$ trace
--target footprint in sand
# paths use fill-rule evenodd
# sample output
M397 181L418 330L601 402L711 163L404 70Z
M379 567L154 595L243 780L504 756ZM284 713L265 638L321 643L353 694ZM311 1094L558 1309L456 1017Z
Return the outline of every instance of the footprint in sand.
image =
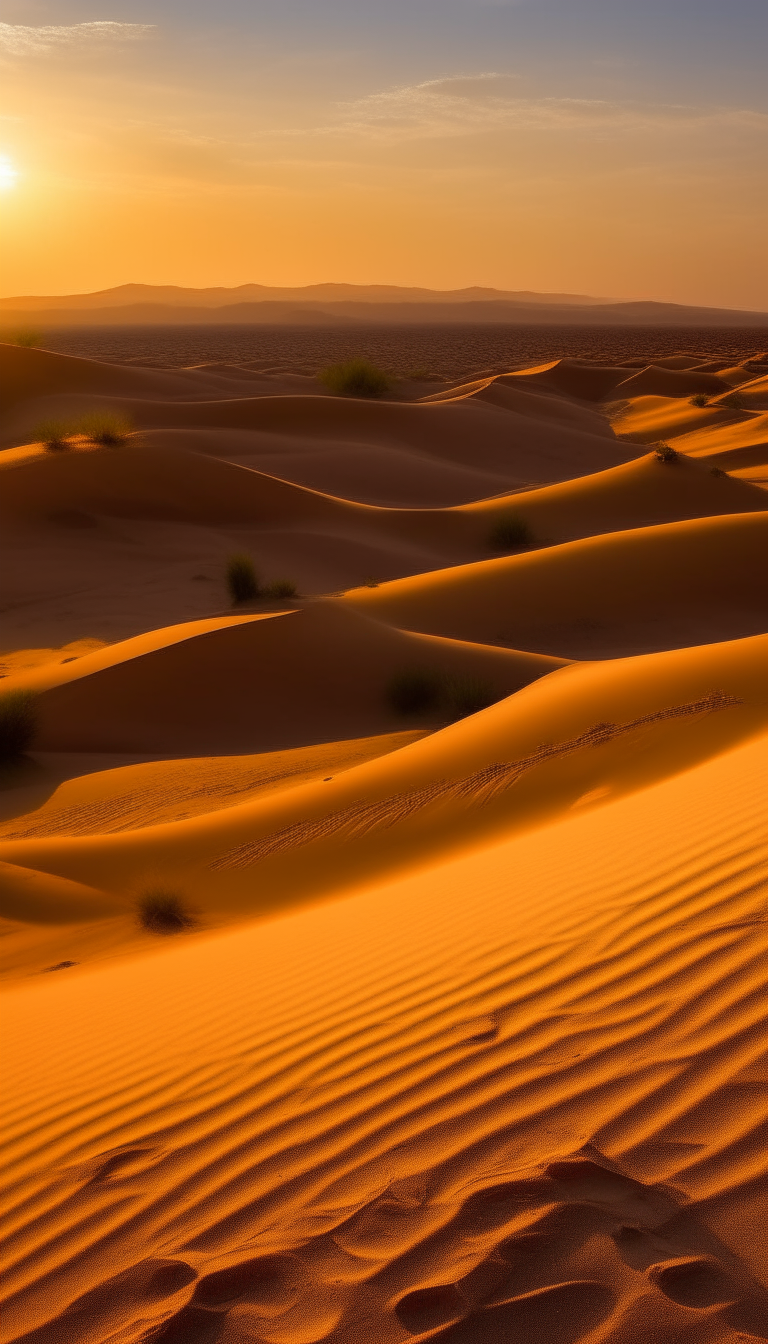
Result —
M507 1303L478 1310L432 1338L440 1344L488 1344L492 1341L518 1341L522 1344L573 1344L607 1318L613 1310L615 1301L614 1294L600 1282L576 1280L555 1285L518 1297Z
M170 1259L164 1260L150 1258L107 1280L71 1303L64 1311L44 1325L17 1339L16 1344L57 1344L64 1341L68 1344L86 1344L111 1338L135 1320L138 1306L149 1319L163 1308L159 1305L189 1286L197 1277L196 1272L186 1262Z
M680 1305L701 1309L735 1302L740 1296L738 1289L721 1265L713 1258L689 1256L652 1265L647 1269L648 1278L669 1298Z
M246 1318L241 1324L246 1329L245 1339L256 1340L253 1330L254 1319L264 1321L283 1315L296 1304L307 1286L307 1277L298 1258L290 1255L275 1255L256 1258L200 1277L189 1303L147 1338L153 1344L212 1344L225 1333L227 1340L232 1333L227 1315L233 1310L246 1309Z
M456 1320L465 1315L470 1306L468 1302L455 1284L448 1284L415 1291L402 1298L395 1308L395 1314L406 1330L413 1334L418 1334Z
M269 1317L284 1313L298 1300L306 1285L306 1278L299 1260L289 1255L275 1255L253 1259L207 1275L199 1280L192 1299L192 1305L216 1308L242 1302L258 1307L260 1316Z

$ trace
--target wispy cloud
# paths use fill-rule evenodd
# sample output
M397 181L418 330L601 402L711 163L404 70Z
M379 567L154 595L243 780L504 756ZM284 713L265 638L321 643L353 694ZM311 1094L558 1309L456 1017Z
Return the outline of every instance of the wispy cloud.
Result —
M57 47L98 43L106 41L125 41L142 37L153 31L156 25L127 23L112 21L94 21L65 26L56 25L30 26L0 23L0 49L13 55L47 52Z
M471 75L457 74L374 93L356 100L339 104L334 122L316 128L316 132L358 134L383 141L464 136L495 129L570 130L603 134L670 128L701 128L706 125L764 129L768 120L763 114L744 109L554 97L525 98L515 95L515 77L492 71Z

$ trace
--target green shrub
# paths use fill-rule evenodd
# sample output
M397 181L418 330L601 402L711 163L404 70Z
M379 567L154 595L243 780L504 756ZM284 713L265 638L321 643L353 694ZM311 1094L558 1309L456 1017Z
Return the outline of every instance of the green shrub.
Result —
M653 447L657 461L669 464L678 461L678 452L670 445L664 441L660 441Z
M362 397L378 397L387 392L390 386L390 380L384 372L366 360L357 359L324 368L319 375L320 381L331 391L338 395Z
M35 441L42 443L49 451L62 450L68 448L68 441L78 432L72 423L64 420L51 419L40 423L34 431Z
M259 597L260 593L258 581L254 565L250 556L245 553L239 553L231 556L227 562L226 571L226 580L231 600L233 605L253 600Z
M404 715L423 713L437 708L441 697L441 686L440 679L436 674L421 670L409 670L399 674L392 679L387 688L387 698L390 705L397 713Z
M295 597L298 591L296 584L287 580L278 580L264 587L260 592L261 597L275 599L283 599Z
M185 932L194 927L196 922L179 893L162 887L145 890L138 903L138 917L141 927L152 934L169 935Z
M448 678L445 683L445 697L447 709L453 719L460 719L476 713L494 703L497 698L487 684L478 679L470 677Z
M495 523L488 534L487 543L490 548L497 551L507 551L530 546L534 540L529 527L525 520L512 512L499 518Z
M706 407L709 403L709 396L705 393L701 392L693 395L690 399L690 404L698 408Z
M134 427L128 418L120 415L108 412L94 412L82 417L76 428L92 442L108 446L115 446L125 442Z
M6 343L25 348L37 348L42 342L42 333L34 329L22 328L7 333L3 337Z
M487 684L474 677L450 676L419 669L412 669L399 673L387 686L387 699L391 708L401 715L408 716L435 711L439 711L452 721L471 715L495 702L498 698Z
M0 695L0 760L5 761L12 760L24 754L30 747L34 739L37 726L37 702L33 692L22 690L12 690Z

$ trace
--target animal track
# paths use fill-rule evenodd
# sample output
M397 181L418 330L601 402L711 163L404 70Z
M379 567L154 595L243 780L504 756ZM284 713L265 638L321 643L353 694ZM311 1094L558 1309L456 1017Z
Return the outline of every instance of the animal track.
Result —
M407 1295L396 1306L395 1313L403 1326L413 1334L417 1334L455 1320L466 1314L469 1304L456 1285L448 1284L415 1291Z
M720 1264L710 1257L686 1257L650 1266L647 1272L650 1279L670 1299L684 1306L703 1309L714 1305L732 1302L739 1296L738 1290Z
M214 1308L229 1305L236 1301L245 1301L258 1307L260 1316L274 1316L284 1312L298 1300L304 1287L301 1263L293 1257L276 1255L255 1259L206 1275L199 1280L191 1304Z

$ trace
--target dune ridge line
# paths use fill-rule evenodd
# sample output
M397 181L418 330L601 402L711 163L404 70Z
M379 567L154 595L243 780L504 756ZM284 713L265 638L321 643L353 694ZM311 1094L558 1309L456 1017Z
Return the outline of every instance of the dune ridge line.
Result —
M534 753L517 761L494 763L458 781L440 781L419 790L405 791L374 803L359 802L319 820L295 823L259 840L234 847L208 865L210 871L246 867L272 855L344 832L349 839L357 838L377 828L388 828L436 802L467 799L482 806L511 786L528 770L545 761L569 755L586 747L602 745L645 725L665 720L715 712L743 703L741 699L721 690L714 690L702 699L648 714L623 724L599 723L577 737L560 744L544 744Z

